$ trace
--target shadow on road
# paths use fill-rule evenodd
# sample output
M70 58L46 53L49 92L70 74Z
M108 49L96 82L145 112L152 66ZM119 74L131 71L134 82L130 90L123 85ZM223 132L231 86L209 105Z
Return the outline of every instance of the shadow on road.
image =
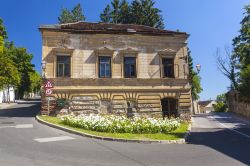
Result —
M187 141L189 144L204 145L222 153L243 163L247 165L250 165L250 138L245 137L231 131L227 129L217 128L219 129L203 129L201 130L197 129L196 131L192 132Z
M18 104L13 107L11 107L4 109L0 110L0 117L34 117L39 113L41 104L39 99L35 100L29 101L18 102Z

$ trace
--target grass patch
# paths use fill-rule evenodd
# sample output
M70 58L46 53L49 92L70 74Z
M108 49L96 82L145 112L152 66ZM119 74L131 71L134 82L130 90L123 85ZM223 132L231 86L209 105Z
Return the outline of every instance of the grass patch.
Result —
M159 133L155 134L141 134L123 133L114 133L98 132L94 131L86 130L79 128L72 127L64 124L62 122L59 118L50 116L39 116L39 118L43 120L57 125L62 126L66 128L73 129L77 131L81 132L98 136L107 137L117 138L128 139L148 140L176 140L184 138L185 133L187 132L189 123L181 123L180 127L174 131L170 132L167 134L163 134Z

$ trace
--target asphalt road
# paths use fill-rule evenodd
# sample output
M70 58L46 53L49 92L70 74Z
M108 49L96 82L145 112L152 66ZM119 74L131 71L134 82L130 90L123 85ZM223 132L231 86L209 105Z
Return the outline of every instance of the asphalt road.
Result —
M82 137L64 132L41 124L36 121L34 117L39 110L39 103L31 103L27 102L14 105L8 108L0 109L0 166L93 166L149 166L220 166L224 165L229 166L246 165L250 165L250 126L249 122L243 121L236 118L230 114L208 115L202 115L194 117L194 122L192 132L188 139L189 143L181 145L169 144L151 144L125 143L104 141Z

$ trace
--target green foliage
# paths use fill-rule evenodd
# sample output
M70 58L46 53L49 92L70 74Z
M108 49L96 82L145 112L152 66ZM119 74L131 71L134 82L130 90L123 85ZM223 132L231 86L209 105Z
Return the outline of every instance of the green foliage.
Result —
M118 22L125 24L127 24L131 23L130 12L130 7L127 1L126 0L122 0L122 1L119 7L120 9L119 13Z
M69 10L65 8L66 9L62 9L62 11L59 17L58 18L59 24L70 23L81 21L84 21L86 19L83 13L83 11L80 4L77 4L70 12Z
M250 27L250 5L247 5L245 8L244 18L242 19L241 24L241 28L239 32L240 32L239 36L235 37L233 40L234 52L235 56L239 58L240 63L240 67L244 68L245 67L250 64Z
M0 53L3 53L4 44L4 40L2 36L0 36Z
M7 33L3 24L3 21L0 17L0 53L3 53L4 45L4 39L8 38L7 37Z
M42 82L41 77L39 73L35 71L36 72L30 72L29 75L31 84L29 88L29 92L33 92L35 93L40 91L41 85Z
M214 108L215 112L225 112L229 109L228 108L226 101L226 94L219 94L221 95L217 95L216 100L217 104L214 105Z
M8 88L11 86L15 88L15 90L17 90L19 98L23 98L25 92L36 91L41 88L40 87L41 80L38 73L33 70L34 66L31 62L33 55L28 53L26 49L24 48L19 48L15 47L13 42L10 42L6 40L4 44L4 39L7 39L7 34L1 18L0 19L0 89L4 88Z
M221 102L226 103L226 94L222 93L224 94L217 95L216 100L216 102Z
M246 102L247 101L250 101L250 64L248 65L241 70L240 75L240 82L241 80L239 87L240 94L244 97L245 97Z
M145 25L157 28L164 29L164 24L162 16L160 15L161 11L157 8L154 7L155 3L153 0L135 0L130 4L125 0L120 1L118 0L113 0L111 3L111 8L110 5L107 5L103 12L100 16L101 21L106 22L112 23L131 24Z
M199 92L200 94L202 90L203 90L201 86L201 78L198 74L198 73L195 72L193 68L193 60L191 54L191 52L188 48L188 61L189 73L189 77L191 86L191 90L192 96L194 100L198 100L199 98Z
M6 45L6 48L4 52L5 56L9 57L14 63L15 67L17 68L20 75L21 81L19 85L17 87L18 97L22 99L25 93L25 92L29 92L31 84L30 75L31 72L35 72L33 68L34 68L34 66L31 62L33 55L26 52L28 51L24 48L18 48L14 46L13 42L8 42L4 45Z
M234 48L233 55L238 58L239 63L238 64L238 69L240 70L239 75L239 88L240 94L248 100L250 99L250 73L250 4L245 7L245 9L244 18L242 19L241 24L240 34L236 37L233 40L233 44Z
M105 23L111 22L111 12L110 5L107 5L103 11L103 12L100 16L100 18L102 22L107 22Z
M7 39L7 33L3 24L3 21L0 17L0 89L7 88L8 88L11 86L15 87L19 85L20 81L20 74L17 69L17 68L11 58L5 55L5 50L6 50L4 46L4 40Z
M4 37L3 38L3 39L7 39L8 38L6 30L3 24L3 21L0 17L0 36Z
M160 14L161 12L162 11L157 8L154 7L155 3L153 0L135 0L132 2L131 9L131 18L132 22L135 22L135 24L145 25L161 29L164 29L164 24L162 16Z
M15 87L19 85L20 81L20 76L18 71L15 65L11 59L7 57L2 54L0 54L0 89L7 88L11 86Z
M202 93L200 92L204 89L202 89L200 81L201 81L201 77L196 74L195 74L192 79L192 88L191 89L193 94L193 98L196 100L200 99L199 98L199 93Z
M118 23L119 13L120 8L119 1L120 0L113 0L111 3L111 4L113 8L112 13L111 11L112 23Z
M216 106L215 104L214 107L215 112L226 112L227 110L227 105L223 102L217 102Z

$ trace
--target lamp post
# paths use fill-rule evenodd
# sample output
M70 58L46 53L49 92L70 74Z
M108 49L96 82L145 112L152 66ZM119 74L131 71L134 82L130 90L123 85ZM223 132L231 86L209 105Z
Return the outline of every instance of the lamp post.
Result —
M43 106L47 104L49 105L50 104L45 102L47 101L44 101L46 95L45 94L44 83L45 85L46 79L45 71L46 67L46 61L43 60L41 63L42 73L42 83L41 94L42 104L41 102L42 109L41 107L42 111L41 109L42 112L41 112L43 115ZM48 108L48 113L49 111L49 106Z
M201 65L199 64L196 65L197 75L199 73L201 69Z
M193 82L192 81L192 77L190 77L191 81L190 79L191 83L191 92L192 102L193 110L193 114L195 114L194 103L194 99L192 91ZM196 67L197 74L199 74L199 73L201 69L201 65L199 64L197 64ZM197 108L198 110L198 106L197 104Z
M42 70L42 78L46 79L45 78L45 73L46 65L46 61L43 60L41 64Z

